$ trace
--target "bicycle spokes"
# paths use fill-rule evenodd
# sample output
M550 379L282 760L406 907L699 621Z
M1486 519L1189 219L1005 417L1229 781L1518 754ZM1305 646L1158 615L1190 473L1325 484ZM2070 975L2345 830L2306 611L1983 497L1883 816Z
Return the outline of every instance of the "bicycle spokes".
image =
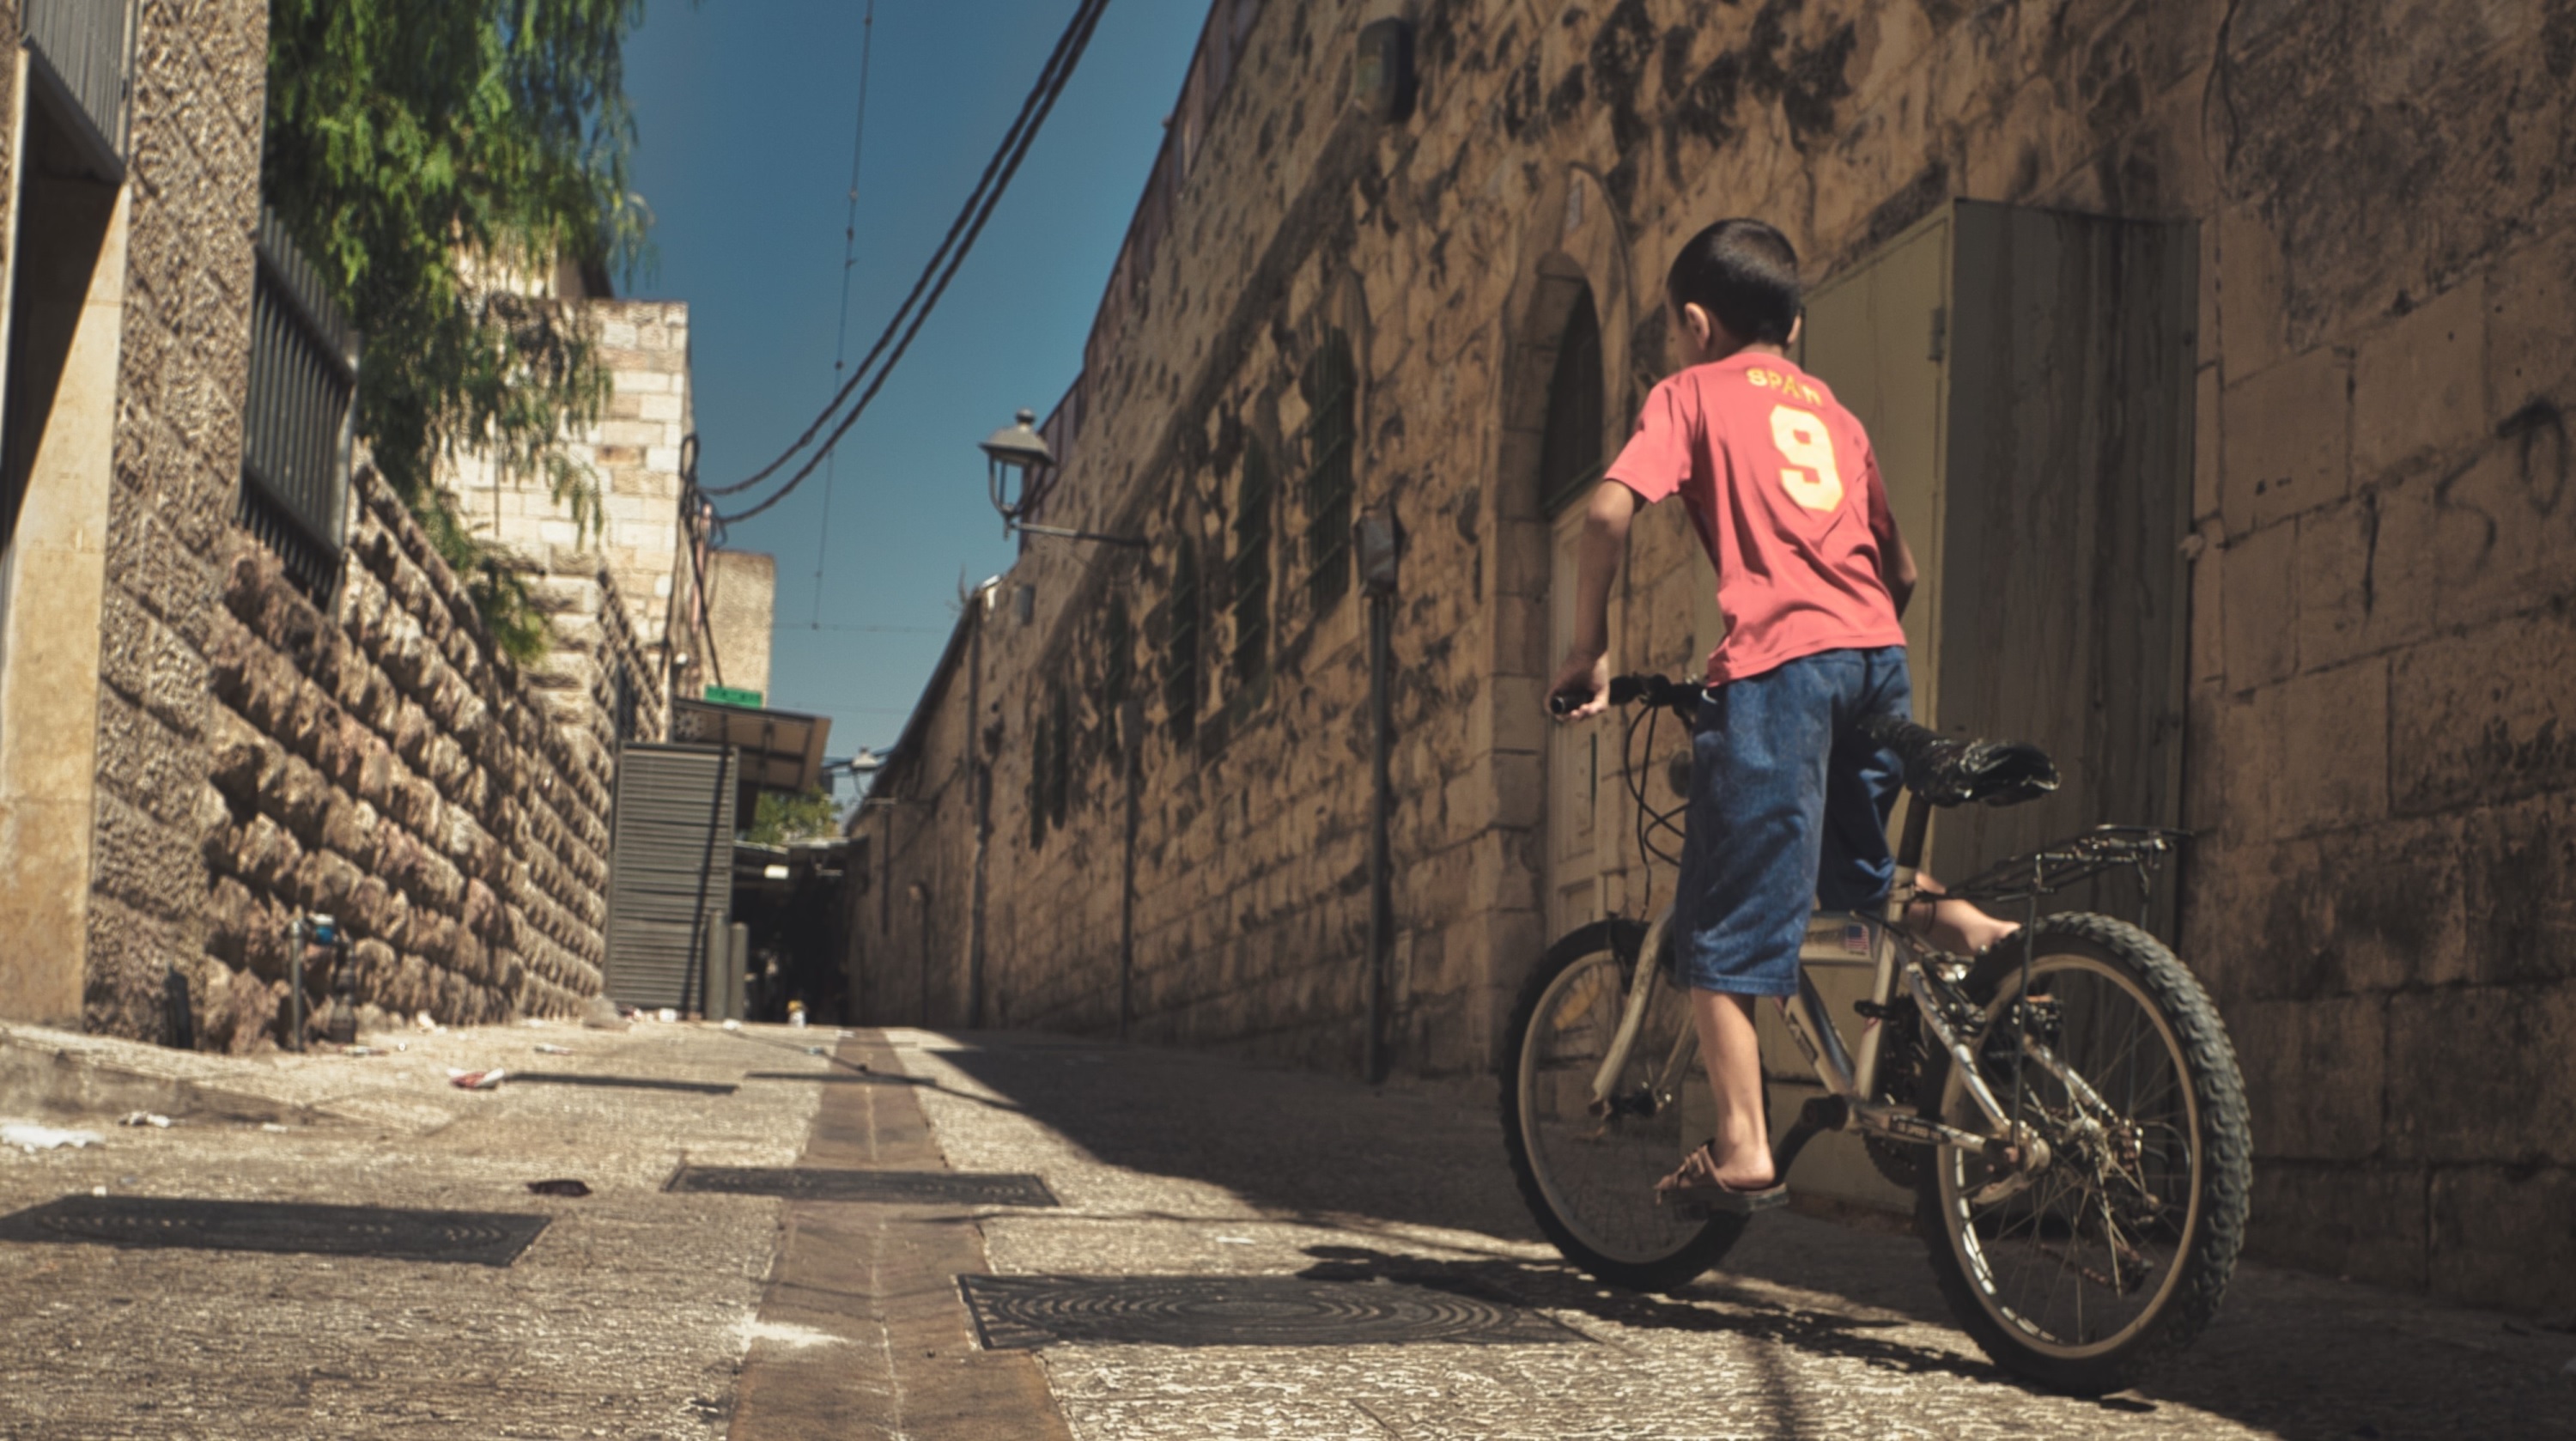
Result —
M1976 1283L2000 1316L2048 1349L2074 1353L2114 1344L2150 1315L2187 1235L2197 1159L2190 1099L2176 1042L2150 1002L2112 969L2074 957L2052 957L2033 969L2030 997L1999 1001L1977 1052L1980 1072L1993 1095L2011 1099L2028 1142L1993 1154L1950 1151L1943 1154L1942 1202L1956 1217L1954 1234ZM1956 1076L1944 1101L1955 1123L1975 1121Z

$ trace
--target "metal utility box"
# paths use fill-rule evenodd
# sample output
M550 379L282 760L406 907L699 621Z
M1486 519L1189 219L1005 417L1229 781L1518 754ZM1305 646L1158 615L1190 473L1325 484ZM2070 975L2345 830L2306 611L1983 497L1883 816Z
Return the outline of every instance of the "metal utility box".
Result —
M729 746L630 744L620 750L613 822L606 979L608 995L623 1004L712 1012L707 977L724 975L723 930L729 919L739 762Z
M1894 513L1923 576L1905 618L1918 720L1948 733L2030 740L2050 751L2065 780L2057 795L2019 808L1948 810L1933 825L1930 868L1952 880L2097 822L2179 824L2189 586L2183 544L2189 532L2197 285L2196 227L1955 201L1810 293L1799 358L1868 429ZM1898 1210L1908 1199L1875 1174L1855 1137L1822 1136L1792 1175L1801 1190ZM1758 1009L1775 1128L1785 1126L1819 1087L1771 1006ZM1824 923L1808 943L1820 987L1847 1041L1861 1029L1850 1008L1870 981L1866 958L1838 953L1839 926ZM2063 904L2136 915L2136 891L2123 880L2059 897ZM2163 887L2151 921L2170 936L2171 885Z
M2055 797L2015 808L1953 810L1933 827L1933 869L1951 878L2097 822L2179 823L2185 695L2197 270L2197 227L1958 200L1810 295L1801 359L1869 429L1896 517L1924 576L1906 620L1918 720L1948 733L2027 739L2050 751L2065 779Z

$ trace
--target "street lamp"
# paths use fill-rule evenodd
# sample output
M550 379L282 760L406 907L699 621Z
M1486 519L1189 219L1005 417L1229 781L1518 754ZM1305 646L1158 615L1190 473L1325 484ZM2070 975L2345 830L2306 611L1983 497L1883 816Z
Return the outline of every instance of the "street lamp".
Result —
M1148 543L1140 538L1023 523L1022 517L1030 504L1030 476L1038 467L1052 468L1056 462L1050 448L1034 427L1034 411L1019 409L1014 423L993 433L980 447L988 457L988 489L992 505L1004 518L1006 536L1014 532L1143 548ZM1020 495L1016 501L1008 499L1005 471L1018 472Z

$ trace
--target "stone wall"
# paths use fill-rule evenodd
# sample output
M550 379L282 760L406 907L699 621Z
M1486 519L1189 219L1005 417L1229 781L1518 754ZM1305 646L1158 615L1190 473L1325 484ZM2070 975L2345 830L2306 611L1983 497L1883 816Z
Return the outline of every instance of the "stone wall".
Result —
M772 685L772 659L776 597L776 559L771 554L719 549L708 554L708 599L704 642L720 669L724 686L762 694L767 705Z
M286 997L286 925L297 912L330 912L347 926L361 1004L461 1024L561 1013L600 988L614 738L604 708L591 706L587 724L572 725L492 647L466 594L396 498L367 471L358 480L350 558L334 613L323 614L286 579L275 557L238 532L232 538L210 654L210 779L197 789L199 851L212 878L205 955L188 973L199 1026L208 1045L249 1046L269 1034Z
M205 950L204 904L209 878L196 844L200 783L210 762L207 690L231 511L240 472L266 55L266 6L254 0L227 0L207 5L138 7L121 325L105 547L82 1020L89 1031L154 1039L178 1038L173 977ZM63 758L89 759L66 737L55 738Z
M559 612L587 615L599 598L597 578L604 570L612 579L623 610L623 624L645 651L658 653L673 615L676 567L682 563L679 522L683 438L693 429L688 307L683 301L575 299L611 385L605 413L594 428L565 447L568 460L588 468L601 493L596 529L587 531L541 477L507 475L487 457L462 456L442 478L470 532L501 546L527 575L542 605Z
M2576 831L2576 770L2560 719L2576 701L2565 407L2576 402L2576 189L2576 5L2304 7L2145 0L1970 6L1935 0L1259 4L1226 84L1188 89L1063 412L1046 523L1145 536L1143 553L1032 539L1003 587L1033 600L972 613L859 827L871 850L852 957L862 1020L956 1023L973 1013L975 775L991 777L981 1005L988 1020L1233 1047L1345 1068L1358 1059L1366 924L1367 729L1360 598L1331 582L1330 539L1356 508L1389 505L1407 534L1396 634L1394 1059L1417 1072L1491 1068L1504 1004L1549 934L1548 815L1581 797L1550 764L1538 692L1549 669L1549 526L1536 489L1540 419L1571 297L1588 292L1601 315L1606 448L1667 361L1658 280L1676 244L1711 218L1753 212L1782 225L1819 279L1848 268L1952 196L2197 224L2201 244L2186 821L2205 837L2186 872L2180 949L2226 1008L2256 1105L2258 1255L2513 1306L2576 1304L2576 1086L2563 1061L2576 1042L2576 879L2554 863ZM1639 532L1613 615L1621 667L1694 672L1708 644L1687 532L1659 510ZM1418 25L1419 113L1380 127L1343 103L1357 26L1399 8ZM1313 486L1317 361L1339 331L1356 360L1352 495ZM1630 813L1600 772L1601 909L1639 910L1673 879L1616 861ZM1225 0L1209 34L1236 34L1244 0Z

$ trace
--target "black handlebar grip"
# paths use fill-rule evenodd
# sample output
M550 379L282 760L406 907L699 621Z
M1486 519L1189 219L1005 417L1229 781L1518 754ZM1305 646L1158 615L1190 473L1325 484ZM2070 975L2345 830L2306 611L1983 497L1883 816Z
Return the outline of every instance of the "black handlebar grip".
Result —
M1550 694L1547 700L1548 709L1552 715L1560 717L1567 716L1591 699L1590 694L1561 690Z

